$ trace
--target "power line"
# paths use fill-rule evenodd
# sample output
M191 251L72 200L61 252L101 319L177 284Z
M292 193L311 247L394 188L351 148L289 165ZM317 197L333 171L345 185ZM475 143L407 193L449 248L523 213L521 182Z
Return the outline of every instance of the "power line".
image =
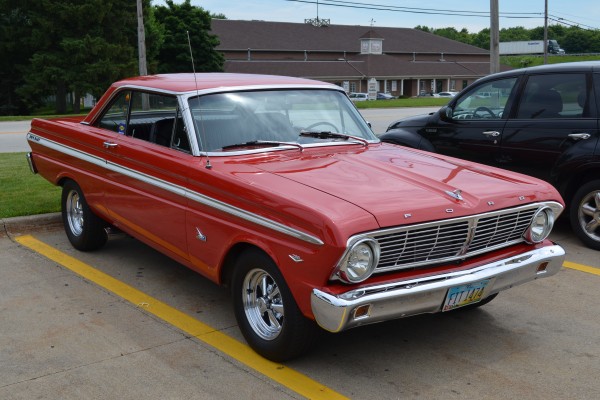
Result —
M430 15L457 16L472 17L489 18L491 14L487 11L453 10L449 9L423 8L397 6L373 3L369 3L339 0L286 0L284 1L293 2L322 5L336 7L382 11ZM500 18L515 19L540 19L544 18L544 12L499 12ZM552 16L552 21L566 25L584 27L591 30L596 30L597 28L553 15Z
M388 11L408 13L432 15L458 16L490 18L490 12L480 11L453 10L422 8L404 7L370 3L364 3L336 0L327 0L323 1L311 0L284 0L291 2L324 5L336 7L363 9L382 11ZM508 12L499 14L506 18L540 18L543 13L517 13Z

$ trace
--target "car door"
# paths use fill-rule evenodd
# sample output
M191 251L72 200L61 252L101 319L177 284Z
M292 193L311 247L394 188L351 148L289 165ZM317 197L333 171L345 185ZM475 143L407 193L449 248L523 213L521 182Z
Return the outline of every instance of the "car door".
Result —
M592 97L592 86L591 75L583 72L567 72L530 75L525 83L516 108L505 125L498 162L501 167L534 176L549 181L552 168L559 156L573 146L581 145L584 141L596 136L598 127L591 101Z
M440 153L491 165L495 164L500 148L500 137L504 129L508 110L513 97L512 95L518 80L517 76L480 83L457 99L453 106L447 108L436 125L424 127L420 133L428 139Z
M180 116L176 97L133 90L121 94L128 109L126 120L112 121L106 115L101 118L98 125L110 129L116 129L119 134L110 145L112 156L107 159L109 174L108 178L110 186L105 193L105 203L109 214L117 227L134 234L150 245L159 246L171 256L182 261L188 260L185 226L185 216L187 205L185 190L189 165L193 157L189 152L176 149L173 140L176 132L181 129L183 122Z

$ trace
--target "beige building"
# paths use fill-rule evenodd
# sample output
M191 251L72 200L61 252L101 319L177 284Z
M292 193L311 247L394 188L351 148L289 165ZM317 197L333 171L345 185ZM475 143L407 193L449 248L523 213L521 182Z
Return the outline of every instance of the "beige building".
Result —
M488 74L490 70L489 51L418 30L406 28L374 27L338 25L318 26L307 24L260 21L212 20L212 32L219 37L220 43L217 49L225 55L225 72L270 74L303 77L336 83L350 92L368 92L368 82L375 78L378 91L400 96L413 96L452 90L459 91L475 80Z

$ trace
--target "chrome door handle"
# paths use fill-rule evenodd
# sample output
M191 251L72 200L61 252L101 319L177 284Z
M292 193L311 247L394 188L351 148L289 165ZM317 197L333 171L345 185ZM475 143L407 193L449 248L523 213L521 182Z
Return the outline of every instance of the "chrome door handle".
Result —
M568 137L575 140L585 140L590 138L592 136L588 133L572 133L574 134L569 134Z
M496 137L500 135L500 132L496 131L484 131L483 134L487 136L494 137Z
M119 145L117 143L109 142L108 141L103 143L103 147L106 147L104 148L109 149L115 148Z

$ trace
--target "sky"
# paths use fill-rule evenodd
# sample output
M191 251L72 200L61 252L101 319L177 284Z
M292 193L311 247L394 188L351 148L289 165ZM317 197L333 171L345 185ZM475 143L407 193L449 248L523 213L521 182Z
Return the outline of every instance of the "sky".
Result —
M459 30L465 28L473 34L489 26L490 3L486 0L436 1L420 0L318 0L318 18L329 19L331 24L413 28L418 25L422 25L435 28L454 27ZM191 0L192 4L200 7L214 14L224 14L228 19L241 20L258 20L303 23L307 19L317 18L317 0ZM600 0L548 0L549 15L554 19L569 25L576 25L588 29L600 29ZM500 29L518 26L529 28L544 26L544 8L545 0L499 0ZM155 0L153 4L160 4L162 0ZM557 23L549 19L549 24Z

